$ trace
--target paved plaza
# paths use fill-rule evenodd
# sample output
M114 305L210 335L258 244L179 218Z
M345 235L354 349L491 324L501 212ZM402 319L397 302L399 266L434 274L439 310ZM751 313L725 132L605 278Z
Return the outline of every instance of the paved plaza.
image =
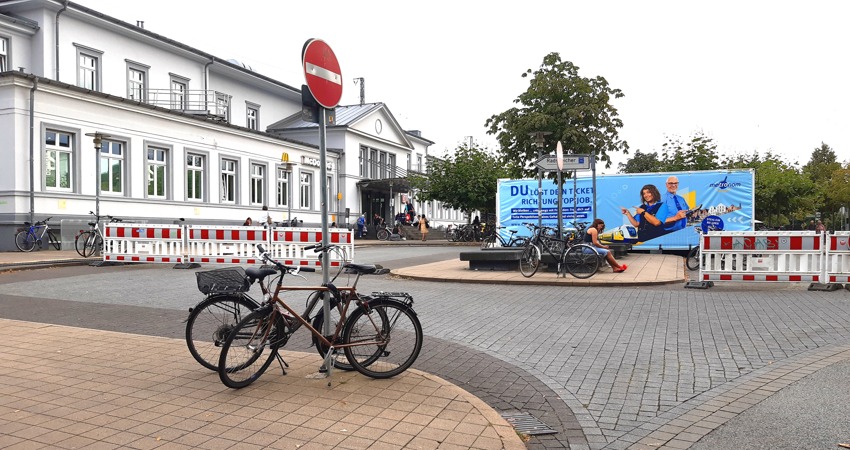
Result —
M850 291L811 292L801 285L750 285L733 283L706 290L683 289L683 279L665 284L620 286L614 280L603 286L471 283L453 281L445 275L436 275L437 281L405 277L400 269L395 275L363 277L359 290L410 291L427 339L414 369L441 378L472 394L498 413L527 412L558 433L531 437L524 445L532 449L762 448L772 438L770 448L834 448L838 443L850 441L850 416L840 409L820 407L847 397L845 380L850 371ZM50 269L49 277L39 270L0 274L0 318L45 323L174 339L179 348L187 308L200 300L192 271L159 266L92 267L79 266ZM404 267L433 266L432 272L456 263L438 264L443 253L410 247L392 261ZM799 416L817 417L811 425L818 433L795 430ZM286 349L298 352L310 352L307 342L291 342ZM278 383L279 374L272 369L256 383ZM388 258L379 250L362 249L358 255ZM652 267L631 254L627 263ZM829 394L816 394L818 389L831 389ZM780 405L797 405L793 412Z

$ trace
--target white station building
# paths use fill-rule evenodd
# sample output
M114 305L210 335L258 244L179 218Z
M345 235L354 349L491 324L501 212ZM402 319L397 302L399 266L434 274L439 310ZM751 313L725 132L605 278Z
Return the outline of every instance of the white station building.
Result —
M384 103L368 103L337 107L327 128L327 192L321 192L318 125L302 119L302 90L262 75L233 60L223 59L149 31L66 0L0 0L0 155L0 237L0 250L14 250L13 233L25 221L49 218L51 228L62 227L63 246L69 249L81 225L91 220L90 211L139 222L239 225L249 216L255 221L291 222L296 219L300 226L319 226L321 202L327 201L330 222L351 226L362 212L370 219L376 213L389 220L410 201L417 214L425 213L434 225L465 222L461 212L443 208L438 202L418 203L406 179L409 173L425 173L430 142L418 131L404 130Z

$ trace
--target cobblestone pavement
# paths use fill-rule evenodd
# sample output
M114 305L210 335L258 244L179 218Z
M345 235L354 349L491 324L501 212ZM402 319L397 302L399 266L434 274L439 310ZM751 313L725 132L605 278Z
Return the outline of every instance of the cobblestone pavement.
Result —
M760 287L732 284L705 290L685 290L681 285L629 288L485 285L424 282L378 277L361 280L361 290L402 290L411 292L427 338L423 354L413 367L442 377L475 394L499 411L528 411L559 431L557 435L531 439L528 448L656 448L665 443L670 448L685 448L769 395L820 368L850 357L850 292L807 292L804 286ZM97 327L109 322L108 317L123 317L119 331L179 336L185 309L200 298L191 272L152 267L54 269L55 276L70 276L52 280L12 281L0 275L0 317L15 319L76 322L63 324ZM30 301L32 296L54 300Z

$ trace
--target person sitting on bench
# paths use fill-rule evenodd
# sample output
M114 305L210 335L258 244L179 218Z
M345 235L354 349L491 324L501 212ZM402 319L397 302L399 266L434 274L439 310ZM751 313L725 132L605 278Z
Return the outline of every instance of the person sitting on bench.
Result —
M609 247L600 243L598 239L599 232L604 231L605 224L602 219L597 218L592 222L591 226L587 229L584 241L594 247L599 254L605 257L607 261L615 273L619 273L624 272L628 267L624 264L619 264L616 260L611 252Z

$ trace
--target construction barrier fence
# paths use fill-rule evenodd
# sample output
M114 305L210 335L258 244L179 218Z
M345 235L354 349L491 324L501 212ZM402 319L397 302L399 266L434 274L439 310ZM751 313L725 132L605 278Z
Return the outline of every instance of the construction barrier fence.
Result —
M314 228L276 228L272 229L242 226L156 225L140 224L110 223L104 228L104 246L102 256L104 262L179 263L239 264L260 264L258 246L263 245L273 258L289 265L319 267L319 253L304 248L322 242L322 230ZM329 243L339 245L343 251L331 254L330 263L333 268L353 259L353 231L345 229L329 229Z
M826 234L811 231L776 231L738 232L711 231L701 237L699 281L704 282L741 281L748 282L797 282L820 283L850 283L850 246L848 240L850 232L838 232Z

